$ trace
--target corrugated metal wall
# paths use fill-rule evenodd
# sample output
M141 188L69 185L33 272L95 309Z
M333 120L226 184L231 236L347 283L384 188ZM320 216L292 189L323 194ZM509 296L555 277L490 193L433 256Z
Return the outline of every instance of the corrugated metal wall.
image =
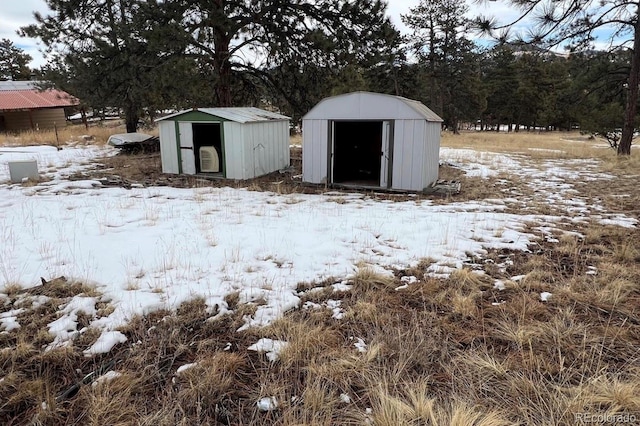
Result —
M242 171L244 176L243 179L247 179L263 175L285 168L290 165L289 142L289 122L279 121L281 122L270 122L248 123L243 126L243 137L244 153L243 158L244 162Z
M245 164L247 163L245 157L246 157L244 140L245 136L246 125L240 123L228 121L224 123L224 152L223 156L225 160L224 170L226 178L233 179L239 179L241 180L251 178L248 175Z
M289 143L289 121L275 121L271 122L247 123L224 122L224 151L226 177L230 179L238 179L242 180L249 179L270 173L286 167L290 164Z
M303 171L303 181L311 183L319 184L327 182L327 170L329 134L329 124L328 120L303 120L302 135L302 149L303 157L302 161Z
M426 155L424 160L426 165L424 172L423 189L432 185L439 179L439 154L441 135L441 123L437 122L428 122L426 130L427 143L426 146Z
M423 181L425 162L426 126L427 122L424 120L395 120L394 147L392 173L392 189L414 190L417 191L423 189Z
M273 172L289 166L290 162L289 143L289 121L278 121L251 123L239 123L225 120L222 124L223 136L223 153L225 178L232 179L245 180ZM193 146L192 132L187 132L186 126L192 126L192 122L179 120L180 116L173 120L159 121L161 148L162 165L164 173L179 173L179 158L177 152L176 121L181 129L180 136L180 146ZM192 151L182 149L182 172L187 174L196 171L185 162L192 162L195 167Z
M173 121L163 121L159 123L159 131L161 151L162 172L166 173L179 174L179 163L177 143L176 132L176 123Z
M46 109L41 109L29 111L3 112L6 131L32 130L53 128L54 126L62 127L66 126L66 117L64 112L64 108L48 108Z

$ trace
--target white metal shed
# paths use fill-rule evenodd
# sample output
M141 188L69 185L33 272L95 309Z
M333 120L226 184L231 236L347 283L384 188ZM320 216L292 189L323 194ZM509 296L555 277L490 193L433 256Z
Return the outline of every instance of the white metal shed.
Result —
M438 177L440 137L442 119L420 102L397 96L366 92L355 92L324 99L303 117L303 181L309 183L381 188L398 190L421 191L435 183Z
M241 108L200 108L178 112L158 119L162 167L163 173L182 174L199 174L217 176L232 179L244 180L267 174L289 166L290 162L289 139L289 117L253 107Z

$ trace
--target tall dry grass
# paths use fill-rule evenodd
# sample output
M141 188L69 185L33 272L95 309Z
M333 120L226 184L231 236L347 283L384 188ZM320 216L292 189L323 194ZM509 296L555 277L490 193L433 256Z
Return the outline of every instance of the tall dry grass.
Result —
M458 135L448 132L442 132L442 147L463 148L500 153L515 154L523 154L535 159L593 158L606 159L615 157L615 151L611 149L604 139L594 138L575 132L522 132L462 132Z
M19 146L42 145L62 146L69 143L96 144L102 144L106 143L110 135L120 133L125 133L126 130L122 121L118 121L99 123L101 124L92 124L87 127L81 124L71 124L54 129L31 130L16 132L10 132L0 133L0 146ZM157 136L157 130L143 131Z

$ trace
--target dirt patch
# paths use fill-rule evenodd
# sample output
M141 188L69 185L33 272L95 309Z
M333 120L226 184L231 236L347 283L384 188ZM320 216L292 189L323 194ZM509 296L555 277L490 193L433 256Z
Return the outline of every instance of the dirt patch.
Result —
M221 187L244 188L256 191L270 191L283 194L323 194L328 192L347 193L359 192L366 196L377 199L400 201L419 200L432 200L440 202L452 199L451 194L429 194L405 192L393 192L358 189L332 188L320 185L302 183L302 151L300 146L292 146L290 153L291 162L288 168L249 180L234 180L200 175L196 176L163 174L160 153L119 153L114 156L98 159L98 167L92 170L77 173L71 176L69 180L80 180L91 179L100 180L104 186L118 186L126 188L139 187L169 186L179 188ZM456 180L462 183L461 196L452 196L457 200L481 199L492 191L491 180L484 180L480 178L467 178L462 170L446 164L439 167L442 180Z

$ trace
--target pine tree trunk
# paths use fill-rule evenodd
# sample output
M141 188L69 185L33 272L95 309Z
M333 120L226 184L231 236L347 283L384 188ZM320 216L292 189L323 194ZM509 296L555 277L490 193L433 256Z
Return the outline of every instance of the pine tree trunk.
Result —
M137 128L139 119L139 115L136 108L133 106L127 106L125 109L125 117L126 133L133 133L137 131Z
M216 58L214 58L214 66L218 73L218 79L215 85L215 90L218 106L223 107L228 107L232 106L231 83L231 77L232 73L231 66L228 59L228 44L225 52L220 52L216 49Z
M622 136L617 151L617 155L630 155L633 136L635 129L635 119L636 117L640 78L640 7L639 5L636 14L636 20L634 28L634 36L633 53L631 63L631 68L628 83L627 103L626 105Z
M227 19L228 7L227 0L214 0L211 2L210 19L209 24L213 33L213 38L214 50L212 56L212 63L216 79L213 87L217 104L216 106L224 107L228 107L232 106L232 90L231 86L232 78L232 69L230 61L230 46L232 37Z

